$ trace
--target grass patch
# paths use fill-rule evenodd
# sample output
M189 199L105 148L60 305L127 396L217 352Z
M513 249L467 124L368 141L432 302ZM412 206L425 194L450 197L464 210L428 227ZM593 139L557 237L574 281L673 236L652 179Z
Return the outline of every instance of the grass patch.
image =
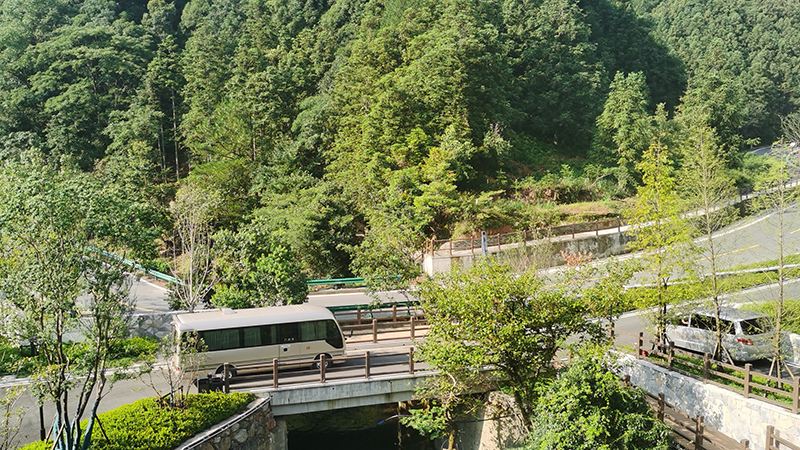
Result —
M189 395L185 409L159 407L155 398L144 399L98 415L108 438L104 437L99 427L95 426L92 435L92 450L168 450L174 448L182 442L199 432L205 430L242 410L256 398L254 394L237 392L226 394L219 392ZM52 443L48 444L40 441L25 446L20 450L39 450L52 447Z
M785 331L800 334L800 300L784 300L783 305L783 313L781 319L781 328ZM771 302L753 303L747 305L747 309L762 313L771 318L777 317L778 304L776 300Z
M154 362L160 343L157 339L151 338L135 337L119 342L112 346L109 367L125 367L138 362ZM11 374L23 377L31 375L34 368L34 363L29 346L16 347L5 345L0 345L0 375L7 375ZM86 356L87 351L84 345L78 343L67 346L71 359L76 361Z
M737 292L749 288L776 282L775 275L768 273L746 273L742 274L730 275L718 278L720 293L728 293ZM710 277L703 280L680 282L669 287L674 293L674 297L687 301L708 298L712 290ZM635 300L642 298L653 298L655 293L655 287L634 287L627 292L632 300L629 303L631 309L648 307L653 305L646 305ZM800 277L800 269L790 269L785 271L785 275L788 279Z
M778 266L778 259L768 260L746 265L735 266L734 268L728 269L732 271L745 270ZM789 255L784 255L784 265L800 264L800 254L793 254Z

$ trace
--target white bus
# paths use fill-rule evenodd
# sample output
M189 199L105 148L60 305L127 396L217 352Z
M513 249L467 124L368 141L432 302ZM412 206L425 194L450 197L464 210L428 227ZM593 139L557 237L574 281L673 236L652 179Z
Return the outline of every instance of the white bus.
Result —
M331 311L323 307L306 304L296 305L232 310L226 308L218 310L176 315L173 320L178 344L185 342L186 333L196 333L204 344L200 370L210 370L222 373L224 364L228 363L232 375L269 364L276 358L281 362L293 362L299 365L307 363L318 369L323 354L327 366L345 355L345 346L343 334ZM176 368L179 372L182 368L178 361Z

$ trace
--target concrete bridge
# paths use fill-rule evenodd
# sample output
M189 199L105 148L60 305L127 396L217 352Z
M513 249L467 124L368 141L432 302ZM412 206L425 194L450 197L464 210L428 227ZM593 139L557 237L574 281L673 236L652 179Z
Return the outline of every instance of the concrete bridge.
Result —
M436 373L431 371L424 371L411 374L399 374L385 375L368 379L361 378L357 379L352 378L321 383L307 383L276 388L265 388L248 390L258 396L270 398L273 414L279 416L317 412L322 411L402 402L412 400L415 389L427 378Z

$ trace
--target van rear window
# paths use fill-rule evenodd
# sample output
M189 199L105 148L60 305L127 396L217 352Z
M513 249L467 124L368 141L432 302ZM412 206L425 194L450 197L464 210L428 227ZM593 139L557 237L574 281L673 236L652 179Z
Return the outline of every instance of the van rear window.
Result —
M772 326L768 319L764 318L758 318L754 319L745 320L741 322L742 330L743 334L748 335L755 335L764 333L772 330Z

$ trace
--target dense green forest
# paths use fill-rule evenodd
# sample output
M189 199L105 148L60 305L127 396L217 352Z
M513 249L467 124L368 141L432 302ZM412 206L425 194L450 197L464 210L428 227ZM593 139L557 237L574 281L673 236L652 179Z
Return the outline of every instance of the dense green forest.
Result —
M289 302L304 278L415 273L415 259L426 240L471 234L480 230L527 229L562 220L558 204L621 199L631 194L641 179L635 165L655 136L677 151L693 126L711 127L737 183L746 185L747 147L780 139L783 119L793 117L800 101L799 58L800 3L774 0L532 0L149 0L3 0L0 23L0 160L16 171L89 175L144 208L148 232L162 235L137 257L154 265L206 248L186 266L170 263L178 275L211 260L220 304L247 304L249 298L278 298Z

